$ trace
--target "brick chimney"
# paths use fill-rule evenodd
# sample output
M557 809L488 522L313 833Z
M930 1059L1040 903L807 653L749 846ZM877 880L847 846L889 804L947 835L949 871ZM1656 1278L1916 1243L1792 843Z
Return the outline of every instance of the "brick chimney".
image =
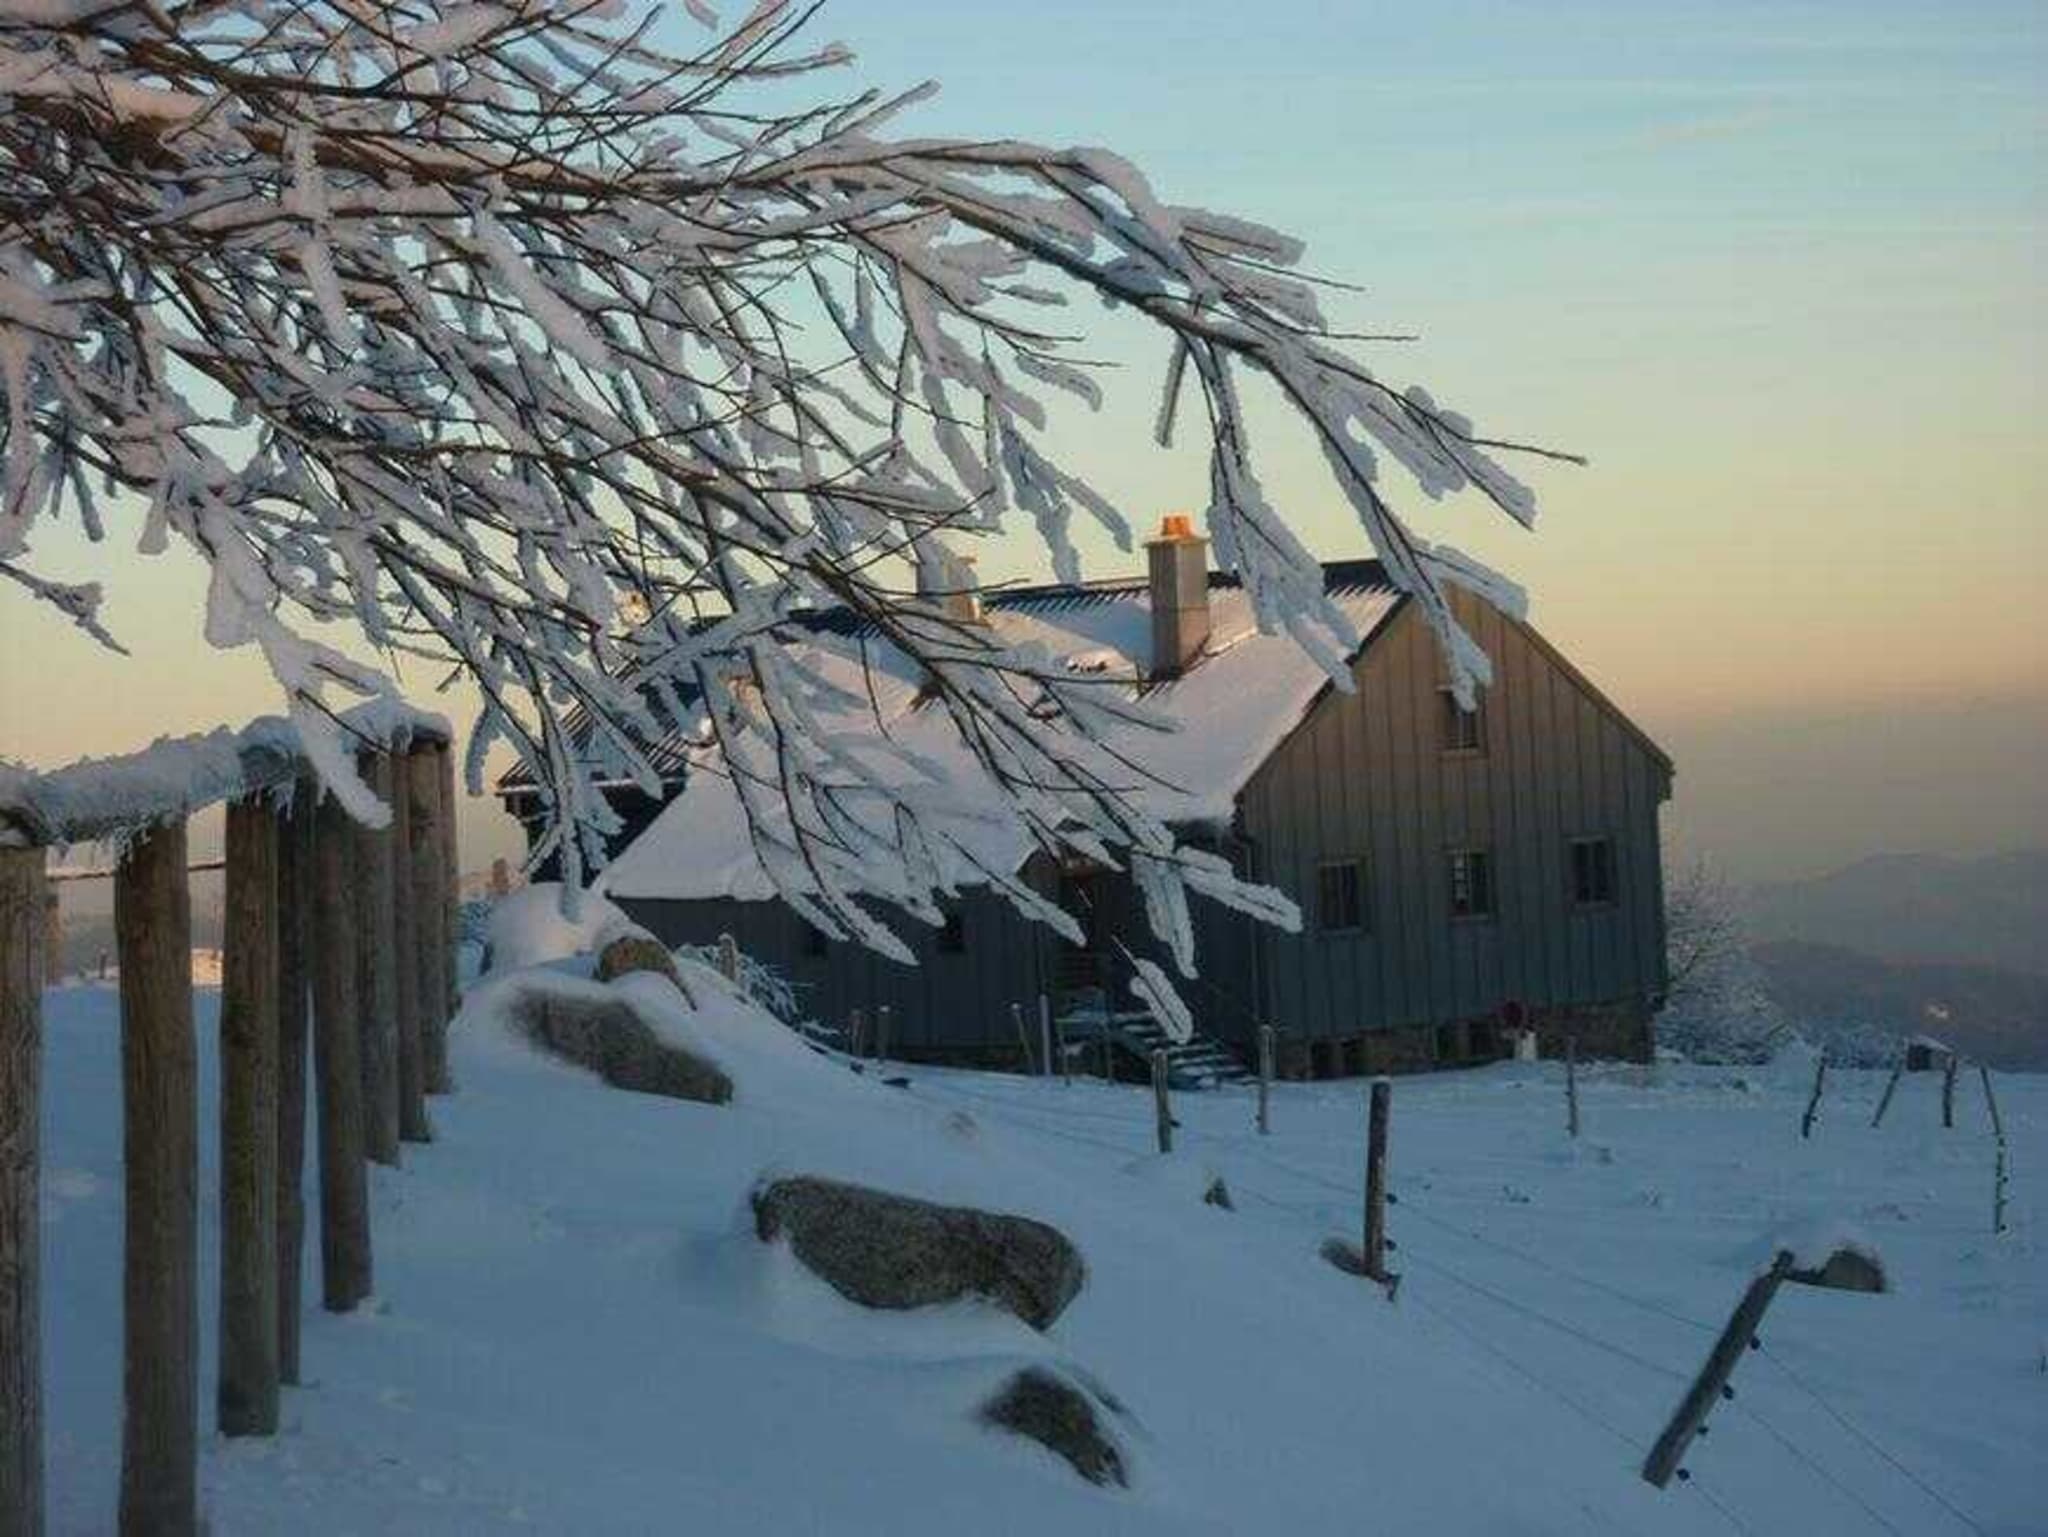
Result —
M917 564L919 595L938 605L949 619L961 624L981 624L986 622L978 580L974 571L975 557L941 549L935 558L921 558Z
M1194 532L1188 514L1165 515L1158 534L1146 543L1153 639L1150 675L1157 677L1177 676L1199 655L1211 632L1207 562L1208 540Z

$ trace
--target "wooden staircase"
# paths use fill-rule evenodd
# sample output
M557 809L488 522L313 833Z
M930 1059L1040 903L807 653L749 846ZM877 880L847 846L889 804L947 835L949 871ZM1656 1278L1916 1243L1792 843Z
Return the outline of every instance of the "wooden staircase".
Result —
M1134 1011L1105 1014L1099 1007L1080 1007L1062 1014L1061 1021L1070 1047L1091 1037L1099 1041L1106 1033L1112 1045L1130 1057L1149 1074L1152 1054L1160 1049L1166 1053L1169 1086L1186 1091L1201 1091L1253 1081L1253 1074L1218 1040L1198 1033L1182 1043L1171 1041L1149 1012Z

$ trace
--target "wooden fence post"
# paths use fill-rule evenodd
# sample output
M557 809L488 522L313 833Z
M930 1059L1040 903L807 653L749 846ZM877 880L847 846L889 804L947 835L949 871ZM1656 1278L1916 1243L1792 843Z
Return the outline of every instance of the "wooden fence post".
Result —
M1870 1125L1875 1129L1880 1125L1892 1100L1904 1069L1904 1059L1903 1054L1891 1070Z
M395 1025L399 1135L402 1142L424 1144L434 1140L427 1108L418 930L412 869L412 829L413 777L406 756L394 753L387 758L390 768L392 898L393 1010Z
M1979 1067L1980 1080L1995 1138L2002 1145L2005 1140L2001 1117L1987 1066L1980 1062Z
M457 814L460 802L455 769L454 744L452 740L437 744L434 754L440 777L442 813L443 916L442 931L444 944L441 1057L444 1087L438 1092L453 1093L454 1085L447 1064L446 1033L460 1005L460 981L457 960L461 939L461 903Z
M1013 1001L1010 1006L1010 1010L1021 1051L1026 1075L1035 1075L1036 1067L1026 1028L1021 1005Z
M1389 1279L1385 1264L1386 1159L1389 1129L1391 1082L1386 1077L1374 1078L1370 1086L1365 1190L1363 1264L1368 1277L1384 1285Z
M375 829L357 824L353 829L356 983L359 1017L365 1154L372 1160L391 1167L400 1160L399 1046L396 1015L397 965L393 912L394 848L391 828ZM393 771L391 754L380 750L363 754L358 765L368 786L388 806L392 798Z
M1952 1129L1954 1124L1954 1089L1958 1066L1958 1057L1953 1051L1947 1056L1942 1085L1942 1122L1944 1129Z
M120 972L125 1190L123 1314L124 1367L119 1528L124 1537L188 1537L197 1530L196 1475L198 1377L196 1056L191 987L191 937L186 826L181 820L135 834L124 849L114 880L114 909Z
M1155 1104L1158 1151L1162 1154L1171 1154L1173 1147L1173 1125L1171 1113L1168 1077L1169 1071L1167 1053L1161 1049L1155 1049L1151 1055L1151 1073Z
M1257 1131L1262 1136L1270 1134L1270 1096L1275 1064L1275 1043L1273 1026L1261 1024L1258 1031Z
M354 826L339 802L330 796L321 802L314 843L315 915L320 921L310 941L320 1156L321 1238L324 1307L331 1312L349 1312L371 1293L372 1261L363 1145L362 1096L355 955L355 912L350 891Z
M865 1043L865 1024L864 1011L856 1005L849 1012L847 1032L847 1047L848 1055L857 1060L861 1058Z
M1993 1235L2002 1234L2006 1228L2005 1217L2008 1183L2008 1152L1999 1109L1993 1090L1988 1067L1980 1062L1979 1067L1980 1078L1995 1138L1994 1196L1993 1203Z
M277 1261L278 1369L281 1383L296 1384L300 1381L300 1317L305 1220L304 1181L307 1103L312 887L312 856L317 790L308 778L294 783L290 807L278 815L278 1056Z
M410 783L408 872L411 883L413 934L412 952L416 971L417 1020L422 1049L423 1087L427 1094L446 1094L451 1086L447 1055L446 1002L449 986L449 940L446 933L445 848L441 823L445 812L437 760L431 745L420 743L405 756Z
M223 965L219 1028L220 1084L220 1266L216 1420L223 1436L274 1435L279 1413L277 1259L279 986L277 820L273 808L259 796L230 803L226 811Z
M1810 1138L1824 1090L1826 1067L1825 1052L1817 1059L1814 1081L1801 1122L1801 1135L1803 1141Z
M1723 1397L1736 1362L1749 1347L1767 1307L1794 1264L1791 1251L1779 1251L1770 1270L1753 1280L1642 1467L1641 1476L1657 1488L1666 1487L1715 1402Z
M37 948L47 883L43 848L0 845L0 1531L38 1537L44 1531L38 1221L41 1052L41 990L52 959Z
M876 1010L876 1056L879 1061L888 1062L892 1043L892 1007L887 1004L882 1004Z
M1053 1025L1060 1074L1063 1087L1072 1087L1072 1060L1066 1034L1064 1017L1054 1018ZM1041 1004L1050 1012L1050 1002L1041 994Z
M729 933L720 933L717 943L717 969L729 984L738 986L740 970L739 950L734 936Z
M1042 991L1038 996L1037 1006L1042 1074L1047 1077L1053 1076L1054 1068L1052 1056L1053 1042L1053 1033L1049 998Z
M1566 1087L1569 1137L1575 1139L1579 1136L1580 1126L1579 1104L1576 1082L1577 1042L1575 1036L1569 1036L1566 1043Z

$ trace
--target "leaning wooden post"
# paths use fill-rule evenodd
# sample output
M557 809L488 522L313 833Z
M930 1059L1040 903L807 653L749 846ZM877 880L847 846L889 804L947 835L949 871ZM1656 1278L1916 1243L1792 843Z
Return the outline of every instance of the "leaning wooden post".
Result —
M1258 1036L1257 1132L1262 1136L1270 1134L1270 1096L1275 1064L1275 1040L1273 1026L1260 1025Z
M1042 1076L1053 1077L1054 1069L1052 1056L1053 1044L1053 1031L1051 1017L1050 1000L1042 991L1038 996L1037 1005Z
M2005 1141L2000 1112L1993 1089L1988 1067L1980 1062L1979 1067L1980 1080L1995 1138L2002 1145Z
M1942 1122L1944 1129L1952 1129L1954 1124L1954 1090L1958 1067L1958 1056L1952 1052L1947 1055L1942 1084Z
M391 1167L400 1161L399 1045L396 1014L397 960L394 943L393 890L395 862L391 827L379 829L356 824L353 829L355 947L365 1154L373 1161ZM390 754L380 750L362 754L358 767L371 790L389 806L394 776Z
M320 804L314 844L315 929L311 949L320 1169L323 1306L330 1312L349 1312L370 1294L372 1269L366 1172L363 1153L363 1115L355 956L355 912L350 891L354 826L339 802L330 796Z
M393 985L399 1137L403 1142L424 1144L434 1140L426 1103L426 1075L422 1029L423 1016L417 925L411 864L413 779L406 756L394 752L387 760L390 766L391 848L391 948L394 958Z
M317 791L311 779L301 779L293 786L290 807L279 814L278 883L278 1175L276 1255L277 1259L278 1369L281 1383L296 1385L300 1379L300 1317L305 1220L304 1181L307 1105L313 841Z
M1824 1053L1817 1058L1814 1081L1801 1123L1801 1140L1810 1138L1824 1090L1826 1067L1826 1058Z
M0 844L0 1531L38 1537L44 1532L38 1220L41 1047L41 995L45 972L55 961L37 946L47 884L44 849Z
M1391 1084L1387 1077L1374 1078L1370 1085L1365 1194L1363 1264L1367 1277L1384 1284L1389 1280L1385 1264L1386 1161L1389 1127Z
M1036 1069L1033 1054L1027 1033L1021 1005L1013 1001L1010 1006L1010 1010L1024 1065L1025 1075L1035 1075Z
M196 1476L198 1375L196 1054L191 987L191 939L186 826L181 820L136 834L122 853L113 882L122 1035L124 1158L123 1406L119 1528L124 1537L185 1537L197 1531Z
M1872 1129L1880 1126L1894 1095L1904 1069L1904 1058L1902 1054L1891 1071L1871 1122Z
M278 823L272 807L258 796L231 803L226 810L223 966L219 1031L220 1077L220 1280L216 1417L224 1436L275 1434L279 1407L277 1283L278 1110Z
M445 850L441 825L445 811L436 756L430 743L419 740L405 757L409 782L408 861L413 917L412 955L416 971L417 1019L422 1048L423 1084L427 1094L448 1093L451 1083L448 1061L445 1005L448 991L449 947L446 931Z
M1660 1489L1667 1486L1716 1401L1733 1393L1726 1384L1739 1358L1751 1345L1765 1311L1795 1262L1792 1251L1779 1251L1770 1270L1753 1280L1641 1469L1642 1478Z
M729 933L720 933L717 944L717 969L729 984L738 986L740 971L739 950L734 936Z
M1566 1048L1566 1087L1569 1137L1575 1139L1579 1136L1580 1126L1579 1104L1576 1082L1577 1043L1575 1036L1567 1037Z
M1173 1146L1173 1124L1170 1105L1168 1056L1163 1049L1155 1049L1151 1055L1151 1073L1155 1105L1158 1151L1162 1154L1171 1154Z

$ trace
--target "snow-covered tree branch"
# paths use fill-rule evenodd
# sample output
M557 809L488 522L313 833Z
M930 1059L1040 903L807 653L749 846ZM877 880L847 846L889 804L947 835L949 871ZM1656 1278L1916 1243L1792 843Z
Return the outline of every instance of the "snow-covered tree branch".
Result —
M908 761L817 727L820 699L841 686L787 643L796 612L842 606L847 647L893 646L925 667L929 692L1042 845L1140 865L1156 928L1185 955L1185 893L1256 903L1228 870L1134 808L1095 725L1143 707L951 616L939 601L961 543L1029 517L1063 577L1077 576L1076 517L1130 540L1125 522L1048 443L1048 398L1098 399L1069 300L1091 294L1156 323L1164 357L1163 441L1192 393L1212 442L1210 531L1261 616L1340 670L1355 636L1254 473L1241 382L1264 379L1306 420L1372 545L1442 637L1461 692L1485 681L1485 660L1452 620L1440 583L1491 578L1410 532L1378 470L1383 452L1431 499L1470 487L1514 519L1533 518L1532 496L1496 460L1505 448L1421 390L1385 384L1325 322L1296 241L1248 222L1163 203L1133 167L1105 151L884 136L922 93L829 95L817 86L846 51L809 42L815 8L769 0L695 53L671 52L615 0L0 0L0 387L5 393L0 574L111 644L121 628L89 585L56 583L32 570L38 527L72 517L96 540L130 517L147 552L181 540L211 568L208 639L262 648L326 773L360 816L378 812L354 774L332 696L389 692L389 677L313 637L320 622L350 620L384 653L422 655L469 674L485 700L468 755L473 786L490 745L508 740L536 771L573 885L613 823L567 724L585 718L599 759L651 782L645 751L699 696L777 883L826 932L891 942L855 898L884 897L931 918L948 883L944 794ZM986 872L1029 905L1013 871Z

